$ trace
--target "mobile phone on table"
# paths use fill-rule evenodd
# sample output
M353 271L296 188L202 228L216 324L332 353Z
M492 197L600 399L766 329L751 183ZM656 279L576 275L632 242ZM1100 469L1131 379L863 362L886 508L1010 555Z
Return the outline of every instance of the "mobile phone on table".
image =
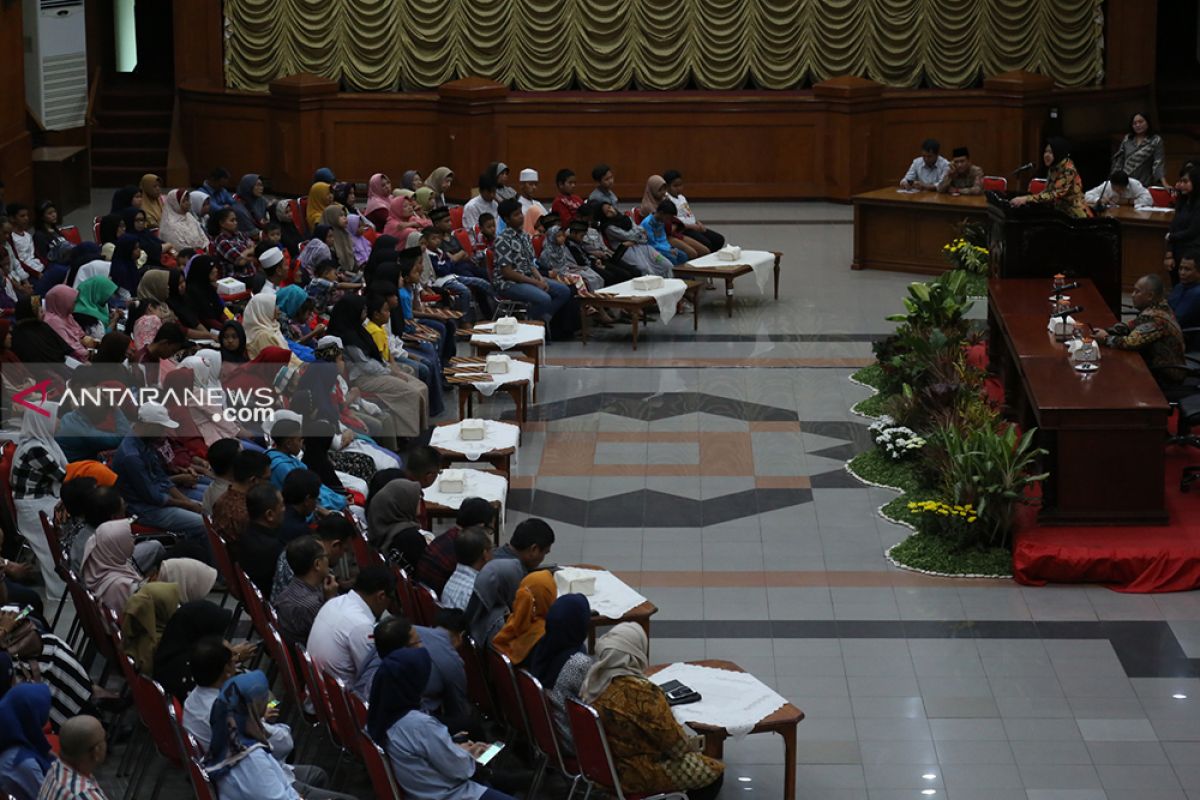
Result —
M505 742L497 742L492 744L481 754L475 757L478 765L485 766L492 760L505 748Z
M660 686L665 695L669 705L679 705L697 701L701 699L699 693L677 680L672 680L665 683Z

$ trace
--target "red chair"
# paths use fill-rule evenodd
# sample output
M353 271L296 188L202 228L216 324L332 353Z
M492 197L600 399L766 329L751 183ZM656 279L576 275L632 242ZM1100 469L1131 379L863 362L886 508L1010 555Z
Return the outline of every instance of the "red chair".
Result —
M235 599L236 603L233 614L233 621L236 622L245 603L241 583L238 577L240 569L235 566L224 539L216 529L207 515L202 515L207 537L212 550L218 571L224 580L229 594Z
M307 221L307 216L308 198L305 196L297 199L294 203L295 207L292 211L294 220L299 231L306 233L311 233Z
M1029 183L1028 190L1030 194L1037 194L1044 190L1048 184L1046 179L1042 178L1032 178Z
M348 697L350 693L342 680L323 670L319 670L326 696L328 700L336 733L343 742L351 744L353 748L350 754L355 755L361 754L356 733L360 726L355 721Z
M1002 192L1007 191L1008 185L1007 178L1000 176L984 176L983 181L983 189L986 191L993 191Z
M64 237L74 246L78 246L83 242L77 226L73 225L68 225L60 227L60 231Z
M495 705L479 655L479 651L474 641L470 637L465 635L458 649L458 653L463 659L467 685L467 693L469 701L485 716L491 718L496 716Z
M1147 188L1152 198L1154 205L1162 208L1173 207L1175 199L1175 195L1170 188L1163 186L1151 186Z
M509 728L519 736L528 736L529 728L517 689L512 661L489 644L486 650L487 668L500 710Z
M450 208L450 217L452 229L457 229L462 228L463 210L463 206L455 206Z
M545 242L545 236L542 234L537 234L532 239L532 244L535 255L535 258L539 258L543 250Z
M582 776L576 759L570 756L564 756L543 686L532 674L522 668L516 672L516 682L533 742L542 755L542 761L529 792L529 796L537 796L537 790L544 776L547 766L552 766L571 781L571 788L568 797L573 795Z
M397 800L403 800L407 796L396 781L390 760L382 748L370 738L365 729L359 728L358 733L359 750L363 753L363 758L376 798L393 798Z
M11 483L11 476L14 458L17 446L15 441L9 440L0 445L0 492L3 496L3 501L8 514L15 526L17 517Z
M629 214L633 220L635 224L640 225L645 217L644 213L640 207L635 207L630 210Z
M574 698L567 698L566 705L568 718L580 768L585 780L614 795L619 800L688 800L684 792L657 793L652 795L636 794L627 794L622 791L616 769L600 717L594 709Z
M214 787L206 771L196 758L189 758L186 766L196 800L219 800Z
M180 727L173 706L160 684L137 673L127 655L122 664L130 681L135 707L154 747L173 769L182 769L189 759L179 734ZM151 759L143 757L138 760L129 784L137 788L145 778ZM166 769L160 769L151 797L156 797L167 774ZM132 796L138 796L137 791L132 791ZM143 746L143 754L147 748Z
M471 238L470 233L464 229L460 228L453 231L453 234L458 240L463 249L470 253L474 253L474 247Z
M318 719L329 733L331 740L340 752L332 774L336 773L345 755L351 752L345 743L340 738L340 729L334 719L333 708L324 688L319 669L303 647L296 646L296 658L309 700Z
M414 599L414 609L416 621L425 626L433 626L438 613L442 608L433 589L423 583L417 582L412 588Z
M55 572L66 581L66 576L69 571L66 555L63 551L57 527L52 524L44 511L39 511L39 516L43 531L48 543L52 557L55 563ZM51 632L55 632L65 605L65 597L59 603L51 624Z
M416 596L413 582L408 576L406 570L392 564L392 570L396 580L396 593L403 612L411 621L419 621Z

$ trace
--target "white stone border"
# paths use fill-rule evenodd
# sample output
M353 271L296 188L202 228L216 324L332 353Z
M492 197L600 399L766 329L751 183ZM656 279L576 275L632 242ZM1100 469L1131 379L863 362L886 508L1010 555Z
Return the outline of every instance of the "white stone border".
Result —
M871 390L872 394L867 398L855 402L849 409L851 413L862 418L875 420L879 418L857 410L857 406L871 397L879 394L879 390L875 387L870 385L855 378L853 373L848 377L849 381L854 384ZM866 483L861 477L855 475L853 476ZM893 487L882 487L885 488L895 488Z
M892 550L908 538L891 546L884 553L885 558L896 568L930 576L949 578L988 579L1013 579L1012 574L954 573L947 573L921 569L898 562L891 554ZM868 480L854 471L849 459L844 464L845 471L864 485L894 491L900 494L905 494L902 488ZM913 532L909 536L920 535L910 522L890 517L884 512L885 503L877 508L876 514L884 520L908 529ZM879 393L878 389L854 378L852 373L849 377L850 382L872 390L875 395ZM876 417L857 411L855 407L863 401L859 401L850 408L851 413L867 419L878 419Z

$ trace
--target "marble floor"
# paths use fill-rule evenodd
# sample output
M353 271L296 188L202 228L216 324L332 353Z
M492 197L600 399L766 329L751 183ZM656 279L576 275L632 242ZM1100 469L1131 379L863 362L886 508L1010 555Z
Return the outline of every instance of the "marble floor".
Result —
M896 570L883 552L908 533L875 513L893 493L860 485L843 471L843 462L866 446L866 422L848 410L868 393L847 378L870 360L872 339L886 333L910 275L851 271L851 209L832 204L711 204L698 206L699 217L744 248L784 251L780 300L760 296L749 276L737 283L734 316L726 319L721 291L704 292L698 335L687 317L647 325L635 353L623 328L598 332L589 344L559 343L547 348L537 404L516 462L508 514L509 527L529 515L549 519L558 535L551 560L604 565L618 572L660 608L652 623L652 661L728 658L758 676L807 713L799 732L797 797L814 800L1175 800L1200 796L1200 594L1124 595L1090 586L1021 587L1003 580L947 580ZM783 746L774 735L729 741L724 798L782 798ZM497 398L477 408L477 415L501 417L511 412L510 400Z

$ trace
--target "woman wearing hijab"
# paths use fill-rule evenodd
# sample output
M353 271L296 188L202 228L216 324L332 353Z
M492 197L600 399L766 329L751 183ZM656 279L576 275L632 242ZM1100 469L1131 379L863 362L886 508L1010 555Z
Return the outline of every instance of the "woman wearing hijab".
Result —
M370 691L367 730L372 739L386 750L399 784L407 795L413 797L464 800L513 800L510 796L471 781L476 771L475 756L487 748L487 744L454 743L444 724L421 710L422 695L432 670L432 659L427 649L403 647L392 651L381 662Z
M269 738L262 721L268 710L267 705L271 697L269 683L264 673L257 670L232 677L224 685L212 706L209 719L211 739L204 763L221 800L302 800L293 786L293 780L271 753Z
M347 380L388 410L394 422L397 436L408 438L419 436L427 426L428 397L425 385L398 366L384 363L378 348L363 326L366 315L366 304L361 296L347 296L338 301L331 311L328 332L342 341L348 371ZM384 442L384 446L394 450L391 442Z
M391 198L392 184L389 177L382 173L374 173L368 183L368 194L365 215L372 224L376 230L382 230L387 220L389 202Z
M284 199L276 202L269 208L272 218L280 227L280 244L285 248L290 259L296 259L300 254L300 247L303 237L297 227L291 212L290 201Z
M380 552L386 554L398 554L405 568L412 571L419 562L427 543L421 532L418 516L422 490L419 484L405 478L395 478L376 491L369 493L369 503L367 507L367 529L370 542Z
M203 226L212 209L212 197L207 192L200 190L193 190L188 192L189 200L189 213Z
M43 782L54 761L54 756L44 731L50 717L51 693L47 686L37 683L27 683L11 688L0 700L0 792L5 792L15 800L36 800Z
M192 369L181 364L160 379L161 386L165 393L164 404L171 419L179 425L172 431L171 446L173 450L177 447L199 458L205 458L207 454L207 445L185 400L187 393L194 391L195 375Z
M525 570L520 561L515 559L495 559L487 563L476 577L474 589L466 610L466 620L469 632L477 647L484 649L504 625L517 591L526 575Z
M306 467L320 475L323 485L343 494L354 493L365 499L368 492L368 481L375 473L375 463L370 457L357 453L344 453L348 461L356 462L357 470L360 474L347 470L338 471L333 459L334 428L323 420L314 420L308 425L303 438L303 451L302 460ZM361 506L362 499L356 498L352 502Z
M123 215L126 210L130 208L140 208L144 199L141 189L137 186L129 185L119 189L114 192L110 210L110 214Z
M74 317L87 334L94 339L99 340L103 338L108 326L112 323L113 317L109 309L108 303L119 292L116 283L106 276L96 276L83 281L78 286L78 294L74 306Z
M275 379L282 368L288 365L292 358L290 349L272 346L264 348L256 357L244 363L234 365L223 379L223 384L231 397L240 392L244 396L261 389L273 390Z
M172 309L181 323L187 328L189 337L212 339L211 330L220 329L226 319L224 307L216 288L220 275L220 266L212 257L205 255L197 255L190 260L184 271L184 290L178 307L173 304ZM193 336L194 329L203 329L203 336Z
M414 191L413 198L421 218L428 221L430 212L434 209L434 193L432 189L428 187L422 187Z
M258 174L245 174L239 182L232 207L236 215L239 231L253 238L257 238L268 222L267 203L263 196L264 188L263 183Z
M612 204L606 202L601 204L597 224L607 246L614 251L616 257L624 264L636 270L643 275L657 275L670 278L673 263L648 243L646 231L639 226L635 225L630 217L619 212Z
M1047 186L1042 192L1013 198L1010 203L1014 207L1020 207L1028 203L1049 204L1055 209L1073 218L1086 218L1092 214L1085 201L1081 179L1070 156L1070 143L1062 137L1051 137L1046 143L1043 153L1043 161L1047 169Z
M182 188L171 191L166 195L159 227L159 235L162 240L170 243L178 249L190 248L199 251L207 250L210 241L197 215L192 214L192 194L201 194L207 201L207 195L201 192L191 193L186 189Z
M312 184L308 197L306 213L306 220L310 229L314 228L321 220L326 209L333 200L330 182L318 181Z
M526 667L541 683L547 694L553 718L562 742L573 753L573 746L566 709L567 698L578 698L585 678L594 661L586 650L586 640L591 618L590 604L586 596L579 594L566 594L555 600L546 617L544 634L532 651Z
M26 365L55 365L63 364L65 357L70 355L70 348L56 332L43 320L43 311L40 298L33 296L21 297L16 305L14 315L15 323L12 328L12 351Z
M81 582L105 605L120 617L130 597L147 582L146 576L137 568L135 560L135 542L129 521L124 519L106 522L97 527L95 534L85 544L81 566ZM149 550L143 552L142 563L146 564L151 557Z
M277 318L276 296L260 293L251 297L243 313L243 323L247 339L247 353L252 359L269 347L288 348L288 343L281 331Z
M89 348L96 346L97 341L86 334L73 315L79 292L75 289L65 285L59 285L50 290L44 298L45 321L62 339L70 349L72 357L81 362L88 362L90 357Z
M417 170L407 170L402 176L401 184L402 188L415 192L427 185Z
M164 203L160 178L155 174L144 174L141 179L139 186L142 196L141 209L145 212L147 227L152 228L160 228Z
M595 662L587 674L581 693L584 701L592 705L601 718L623 790L632 793L687 792L689 800L710 800L718 795L723 778L724 764L695 751L695 739L675 719L662 691L646 677L648 641L645 631L636 623L621 623L597 641Z
M322 224L330 227L333 244L333 250L340 271L344 273L358 273L360 269L359 265L355 257L354 246L347 228L348 217L342 206L334 204L328 207L323 213L321 220Z
M125 651L140 672L147 674L153 670L154 655L166 625L180 605L180 589L175 583L149 582L141 586L127 601L121 619L121 628L124 639Z
M683 234L684 228L675 216L672 220L665 224L668 243L686 254L689 260L710 253L709 249L695 240L689 239ZM668 185L662 176L656 174L650 176L647 181L640 207L643 218L654 215L662 201L668 197Z
M450 168L442 166L433 170L424 182L424 186L427 186L433 190L435 206L443 206L448 207L452 205L448 200L446 193L453 185L454 173Z
M420 232L424 226L421 219L415 215L415 202L412 198L405 196L391 198L389 205L389 216L383 231L385 235L392 236L403 241L414 232Z
M233 319L225 323L219 334L220 352L224 364L241 364L250 360L247 351L247 337L243 325Z
M22 415L20 436L13 456L10 485L15 506L17 529L34 551L44 582L48 597L55 599L62 597L66 585L55 571L55 564L48 541L41 526L39 512L43 512L52 520L66 472L67 458L54 437L58 421L58 403L44 403L39 406L46 414L28 410Z
M300 254L299 261L301 272L301 283L307 285L317 273L317 268L323 263L333 261L333 255L326 241L332 231L325 225L317 225L312 237L308 240Z
M221 382L222 356L217 350L206 348L182 360L179 368L191 370L192 376L192 385L187 387L196 397L195 402L187 402L185 411L191 416L197 432L202 439L206 449L220 439L237 438L242 431L237 425L224 419L221 413L224 408L224 390Z
M557 587L553 574L548 570L537 570L523 578L516 593L511 613L502 629L495 635L492 644L500 652L508 656L514 665L522 666L535 646L545 633L547 615L557 596Z
M77 287L77 276L88 265L94 263L107 266L99 245L91 242L85 242L71 249L68 261L68 271L64 283ZM87 270L92 273L94 268Z
M193 288L193 293L189 294L184 275L195 275L195 281L200 282L205 270L211 274L217 271L209 256L194 256L184 270L167 270L167 301L169 310L189 339L212 339L212 334L200 319L200 313L210 314L212 310L210 306L211 297L199 287Z
M140 242L137 236L126 234L118 239L112 257L108 275L122 292L124 298L132 297L136 291L140 280L139 269L139 262L141 254Z
M384 234L380 234L372 245L370 254L364 265L364 281L369 284L378 277L378 268L381 263L396 263L399 257L397 249L401 243L398 238Z
M145 212L138 208L129 208L123 214L126 230L126 235L136 236L142 252L146 257L144 264L160 265L164 263L164 255L173 256L169 263L173 263L174 247L166 244L150 230L146 220Z
M516 190L508 185L510 171L508 165L499 161L495 161L490 164L485 172L488 175L496 182L496 201L499 202L510 199L515 199L517 196Z
M192 676L189 662L192 650L196 643L207 636L223 637L232 616L230 612L211 602L201 599L187 600L187 591L181 591L182 603L166 624L153 658L153 678L172 696L182 701L196 684Z
M355 263L360 267L366 263L372 253L372 241L366 234L371 230L369 220L361 215L353 213L348 215L346 229L352 243Z

